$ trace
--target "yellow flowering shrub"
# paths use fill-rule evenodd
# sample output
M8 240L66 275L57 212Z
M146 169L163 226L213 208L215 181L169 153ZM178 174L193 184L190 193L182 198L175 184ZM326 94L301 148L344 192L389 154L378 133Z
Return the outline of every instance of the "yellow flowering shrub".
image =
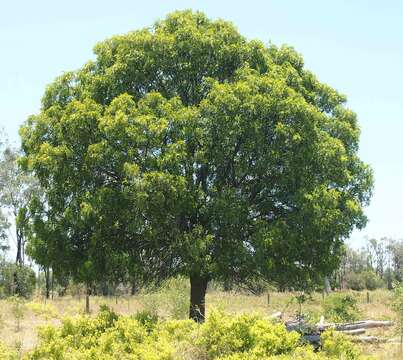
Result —
M300 335L295 332L288 332L283 324L275 324L263 319L257 315L240 315L232 316L217 312L213 312L201 327L201 336L199 341L200 345L205 347L209 359L213 359L227 354L248 352L250 354L261 358L264 356L289 353L298 347Z
M264 319L258 315L229 315L219 312L211 312L204 324L197 324L190 320L159 320L151 327L145 322L139 321L136 317L118 316L107 308L102 308L96 317L83 316L63 319L61 327L45 326L39 332L39 344L32 352L26 355L26 360L65 360L96 360L100 359L111 360L249 360L281 359L307 360L340 359L357 359L358 353L352 345L344 338L329 332L324 334L324 351L315 353L310 346L306 346L299 341L300 335L294 332L287 332L283 324L276 324ZM0 358L0 360L14 360L11 358Z
M323 333L321 337L323 350L329 357L340 358L340 359L351 360L359 359L359 349L348 340L347 336L339 332L328 330Z
M16 360L18 359L17 354L14 350L12 350L3 343L0 340L0 360Z

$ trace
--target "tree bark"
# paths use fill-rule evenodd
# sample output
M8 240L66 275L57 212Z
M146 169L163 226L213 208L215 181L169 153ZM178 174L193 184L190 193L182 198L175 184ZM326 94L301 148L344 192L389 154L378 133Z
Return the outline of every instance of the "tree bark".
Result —
M45 281L46 295L46 299L49 299L50 295L50 276L49 271L50 271L49 267L45 267L44 269L45 275Z
M51 279L51 298L53 301L54 297L54 275L53 270L52 268Z
M136 283L133 279L131 282L131 295L133 296L137 294L137 288Z
M204 322L205 316L205 297L208 281L208 279L199 275L191 275L190 278L190 283L191 287L190 292L190 303L189 318L199 323Z
M22 246L22 242L23 240L21 230L17 227L16 231L17 245L16 264L19 265L23 265Z
M90 312L90 295L91 291L89 286L87 284L86 293L86 306L85 310L86 314L89 314Z

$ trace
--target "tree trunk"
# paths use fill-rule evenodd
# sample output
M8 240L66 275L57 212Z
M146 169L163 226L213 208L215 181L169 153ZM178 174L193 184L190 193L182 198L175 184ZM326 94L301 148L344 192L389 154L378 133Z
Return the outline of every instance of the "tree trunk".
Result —
M17 227L16 231L17 245L16 264L19 265L23 265L22 248L22 235L21 230Z
M191 287L190 294L190 303L189 318L199 323L204 322L205 316L205 297L208 281L208 279L199 275L191 275L190 278L190 283Z
M52 268L51 281L51 298L53 301L54 297L54 275L53 270Z
M85 310L86 314L89 314L90 312L90 295L91 291L89 286L87 284L86 293L86 306Z
M324 278L324 290L327 296L328 295L329 295L331 291L331 287L329 279L326 275Z
M46 267L44 268L45 276L45 281L46 295L46 299L49 299L50 295L50 284L49 271L50 271L48 267Z
M131 282L131 294L132 296L136 295L137 291L137 288L136 283L133 279Z

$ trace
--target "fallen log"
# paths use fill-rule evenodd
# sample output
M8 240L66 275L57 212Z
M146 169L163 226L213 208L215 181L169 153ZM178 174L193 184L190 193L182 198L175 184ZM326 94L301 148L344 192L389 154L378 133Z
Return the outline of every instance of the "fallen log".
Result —
M353 342L362 343L376 343L383 342L386 340L383 340L377 337L373 336L358 336L360 337L355 337L351 339Z
M360 335L365 334L366 330L367 329L361 328L360 329L346 330L338 331L347 335Z
M278 311L280 312L276 312L268 316L269 319L281 319L282 317L282 312Z
M370 320L366 320L364 321L360 321L352 323L344 324L338 324L335 326L335 330L340 331L345 331L359 329L364 329L380 327L384 327L393 326L393 322L391 321L384 321Z

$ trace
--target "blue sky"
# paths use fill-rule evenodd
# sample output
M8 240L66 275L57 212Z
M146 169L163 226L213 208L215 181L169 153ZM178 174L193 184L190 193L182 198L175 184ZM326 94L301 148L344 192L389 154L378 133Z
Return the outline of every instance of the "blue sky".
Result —
M388 236L398 238L403 237L401 207L403 203L403 90L403 1L383 1L367 0L343 1L251 0L247 1L213 0L186 1L182 0L113 1L89 0L52 1L48 0L22 1L3 1L0 7L0 127L4 127L12 140L18 143L18 129L27 116L38 111L41 97L46 85L64 71L76 69L93 56L92 49L95 43L112 35L151 25L154 21L173 10L189 8L201 10L214 19L218 17L234 22L244 36L276 44L286 43L293 46L304 56L306 67L313 71L319 78L348 96L348 105L358 114L362 133L361 137L360 156L374 168L376 185L373 199L366 212L370 220L365 230L353 233L350 241L355 246L359 246L364 236L377 237Z

